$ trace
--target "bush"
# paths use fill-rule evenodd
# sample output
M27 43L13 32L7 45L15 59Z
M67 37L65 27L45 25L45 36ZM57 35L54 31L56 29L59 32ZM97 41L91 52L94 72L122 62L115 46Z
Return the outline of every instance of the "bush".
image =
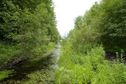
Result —
M123 63L111 62L104 59L104 51L102 47L97 47L90 49L92 50L87 52L89 53L84 55L85 54L74 53L71 48L70 45L67 44L67 48L66 45L62 48L63 52L62 51L61 57L59 61L59 68L56 73L56 84L125 84L126 82L126 78L125 80L126 74L126 68L124 64ZM65 50L64 48L65 46Z

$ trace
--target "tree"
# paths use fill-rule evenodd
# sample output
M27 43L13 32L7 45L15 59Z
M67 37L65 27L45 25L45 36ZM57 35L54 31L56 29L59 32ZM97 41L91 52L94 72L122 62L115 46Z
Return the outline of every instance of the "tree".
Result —
M56 43L58 40L59 34L56 28L56 24L54 10L52 0L1 0L0 7L0 44L6 46L13 46L17 49L12 51L14 52L19 51L16 53L14 53L10 56L21 56L29 58L32 57L37 56L41 56L47 51L48 45L51 41L52 42ZM6 53L10 50L8 49L7 48L5 53L6 57L9 57L8 53L7 55ZM15 47L19 47L17 48ZM10 45L7 45L8 44Z

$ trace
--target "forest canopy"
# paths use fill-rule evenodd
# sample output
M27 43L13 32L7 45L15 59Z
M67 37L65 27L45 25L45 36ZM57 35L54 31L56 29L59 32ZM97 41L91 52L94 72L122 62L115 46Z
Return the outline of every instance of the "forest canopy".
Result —
M126 1L124 0L102 0L99 4L96 2L89 11L88 10L84 16L80 16L76 18L75 23L74 30L71 31L69 35L75 48L76 49L78 49L83 52L86 52L86 49L98 44L102 44L105 50L108 51L117 52L126 51L125 49L126 45L125 46L126 40L126 28L125 30L126 24L126 15L125 17L126 9ZM82 46L84 48L85 46L85 49L82 50Z
M53 43L57 43L58 41L59 35L58 31L56 27L56 23L55 18L54 9L53 5L52 0L1 0L0 3L0 50L1 50L0 54L0 58L4 58L2 59L6 60L6 58L11 58L16 56L21 57L19 56L27 57L42 56L43 54L43 53L47 52L48 45L52 42Z

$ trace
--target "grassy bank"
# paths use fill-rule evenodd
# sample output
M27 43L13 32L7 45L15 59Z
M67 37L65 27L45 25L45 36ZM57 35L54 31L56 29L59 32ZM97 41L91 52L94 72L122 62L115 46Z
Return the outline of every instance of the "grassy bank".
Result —
M45 74L41 74L42 77L37 76L37 74L34 73L46 73L48 76L47 72L48 74L48 68L49 70L48 65L49 65L47 61L49 58L49 56L53 51L55 47L55 43L51 42L46 46L45 45L45 49L41 50L41 49L36 52L37 53L35 58L35 55L34 55L28 59L27 60L27 61L22 62L16 65L10 69L8 70L4 70L0 71L0 81L4 79L5 79L5 82L2 82L6 84L7 83L11 84L16 83L20 83L22 82L22 78L23 79L31 78L28 81L29 81L36 79L36 76L37 78L39 81L38 77L43 79L44 76L45 78ZM1 58L3 57L3 58L3 59L0 60L0 62L3 61L5 63L11 59L15 58L14 57L15 52L18 51L15 47L11 47L6 45L6 49L5 46L2 48L1 47L3 54L3 55L2 55L1 54ZM44 66L46 70L43 70ZM5 56L4 57L2 56L4 55L7 55ZM17 78L16 80L15 78L16 76ZM27 81L26 79L25 81L27 82ZM3 46L2 44L1 46ZM14 78L14 81L13 79Z
M119 63L116 61L109 61L104 59L104 52L103 48L99 46L99 47L92 48L87 54L75 53L74 52L72 48L70 43L65 43L62 48L62 52L61 57L59 63L59 68L56 73L56 84L125 84L126 82L126 67L123 63Z

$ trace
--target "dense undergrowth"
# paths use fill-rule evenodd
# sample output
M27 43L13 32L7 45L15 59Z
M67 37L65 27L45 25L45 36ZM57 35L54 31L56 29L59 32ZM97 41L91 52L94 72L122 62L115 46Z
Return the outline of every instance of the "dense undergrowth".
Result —
M126 68L125 64L118 62L118 61L116 58L115 61L109 61L104 58L105 57L103 48L102 46L98 46L94 48L91 49L87 54L75 53L74 52L71 46L73 46L68 42L64 44L63 45L62 50L61 57L59 61L59 68L56 73L56 84L125 84L126 82Z
M126 9L126 1L124 0L101 0L100 4L96 2L91 8L84 16L80 16L76 18L75 23L74 29L70 31L68 35L64 40L63 38L61 57L59 61L59 69L57 69L56 76L56 84L126 84L126 66L124 62L126 57L126 49L125 45L126 41L126 24L126 19L125 15Z

